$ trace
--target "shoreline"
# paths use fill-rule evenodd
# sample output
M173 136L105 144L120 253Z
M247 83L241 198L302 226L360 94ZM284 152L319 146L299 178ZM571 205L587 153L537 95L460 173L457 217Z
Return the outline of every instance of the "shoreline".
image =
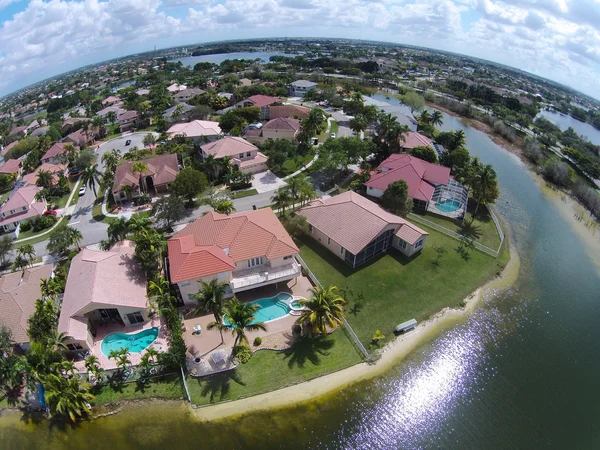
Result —
M429 340L436 337L442 330L456 325L467 318L483 300L485 294L491 289L508 288L516 281L519 272L520 262L518 255L513 245L510 231L506 233L510 260L499 275L488 281L465 298L465 306L461 308L445 308L428 320L420 324L411 332L395 339L380 350L378 359L373 363L363 362L345 369L291 386L246 398L223 403L195 408L188 404L190 415L201 422L207 422L239 417L252 412L281 409L303 404L363 381L379 376L403 360L417 348Z

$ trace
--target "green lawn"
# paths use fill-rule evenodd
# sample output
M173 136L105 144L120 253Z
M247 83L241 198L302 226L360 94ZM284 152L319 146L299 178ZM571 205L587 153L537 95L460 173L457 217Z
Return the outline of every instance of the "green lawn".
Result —
M247 189L249 190L245 190L232 193L232 198L234 199L252 196L258 194L258 191L255 189Z
M102 221L105 219L105 215L102 212L102 205L104 198L104 196L99 196L95 201L93 205L92 214L94 220L98 221ZM108 203L107 206L108 208Z
M340 330L324 338L320 336L311 339L307 338L300 342L290 349L278 352L266 350L257 352L247 364L240 365L236 370L201 379L187 378L188 389L193 403L197 405L202 405L247 397L273 390L321 376L350 366L361 362L361 358L346 335L344 331Z
M8 191L4 193L0 194L0 204L5 203L3 202L7 199L11 192L11 190Z
M339 130L339 125L336 121L332 121L331 123L330 136L332 132L333 133L336 133L336 136Z
M508 260L508 253L505 249L499 260L473 249L467 262L454 250L458 247L458 241L434 230L421 227L430 233L422 253L410 259L393 249L357 269L353 269L322 246L308 237L303 240L300 254L314 274L324 286L334 285L341 289L349 289L353 294L345 296L349 301L346 308L348 320L363 343L368 345L375 331L379 329L386 336L386 340L393 338L393 328L398 324L413 318L424 321L444 308L460 306L464 299L477 288L499 273ZM442 247L448 252L442 256L438 265L434 263L438 255L433 247ZM365 298L361 303L356 300L360 294Z
M458 222L444 217L429 213L416 213L426 219L436 223L460 234L465 235L486 246L496 251L500 244L500 238L495 225L486 207L480 206L475 217L472 224L470 224L473 218L473 214L476 204L472 201L469 205L468 210L464 222Z
M186 397L181 375L176 373L168 376L162 379L152 380L145 384L136 382L125 384L119 387L112 387L108 385L102 386L99 392L95 392L96 399L94 403L100 405L122 401L154 398L173 399L185 399Z
M300 169L308 163L314 158L314 152L310 151L309 153L303 156L299 156L295 158L286 160L283 165L281 169L271 169L272 172L279 177L283 177L291 174Z
M0 394L0 409L5 408L9 406L7 398L4 395Z

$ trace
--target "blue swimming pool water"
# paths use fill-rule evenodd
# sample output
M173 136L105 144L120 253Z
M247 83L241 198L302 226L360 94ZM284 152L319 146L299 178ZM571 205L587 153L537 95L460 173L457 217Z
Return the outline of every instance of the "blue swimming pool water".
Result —
M435 203L435 207L439 210L445 212L453 212L461 208L461 203L458 202L454 200L447 199L440 202Z
M154 328L147 329L135 334L113 333L105 337L101 345L102 353L107 357L112 350L119 350L125 347L129 352L138 353L142 351L155 341L158 335L158 327L152 327Z
M261 299L250 302L250 304L258 305L259 308L252 323L261 322L265 322L283 317L289 313L290 309L287 302L292 296L286 293L280 293L274 297ZM224 319L224 323L228 324L227 319Z

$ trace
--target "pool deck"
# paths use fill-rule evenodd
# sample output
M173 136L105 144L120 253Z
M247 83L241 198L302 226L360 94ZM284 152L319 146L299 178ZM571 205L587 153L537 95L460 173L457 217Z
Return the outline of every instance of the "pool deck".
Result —
M184 323L184 339L187 345L188 361L192 362L197 358L207 358L211 352L221 349L225 349L230 352L234 342L234 336L228 331L223 331L224 344L222 344L219 330L208 330L208 324L214 321L214 316L210 314L201 316L185 316ZM243 302L248 302L260 299L272 297L281 292L287 292L294 296L309 297L312 286L308 278L300 275L296 279L283 283L263 287L239 293L236 297ZM289 332L299 316L289 315L266 323L267 331L247 332L248 339L251 345L255 337L263 337L284 332ZM202 332L198 334L193 333L196 325L202 326Z
M158 327L159 331L157 338L150 346L160 352L167 351L168 347L166 335L166 327L162 320L158 318L154 318L144 323L135 325L125 326L115 323L107 324L101 327L97 328L97 333L94 339L93 347L90 349L90 353L98 358L100 367L106 370L117 369L116 360L110 359L102 353L101 347L103 339L110 334L115 333L134 334L154 327ZM144 351L137 353L129 352L129 359L133 366L137 366ZM85 373L85 361L82 360L74 362L76 368Z

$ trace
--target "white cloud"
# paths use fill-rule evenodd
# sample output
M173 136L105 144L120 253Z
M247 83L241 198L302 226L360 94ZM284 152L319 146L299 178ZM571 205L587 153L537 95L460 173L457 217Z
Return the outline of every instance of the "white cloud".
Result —
M365 38L428 46L469 54L504 63L567 83L600 97L600 88L596 82L600 60L600 0L327 0L154 0L32 0L28 7L0 26L0 91L11 90L27 76L39 79L65 69L70 64L103 60L110 56L122 55L144 44L148 47L156 43L166 45L235 38L269 36L321 36ZM190 6L182 19L173 17L171 7ZM0 0L0 8L12 0Z

